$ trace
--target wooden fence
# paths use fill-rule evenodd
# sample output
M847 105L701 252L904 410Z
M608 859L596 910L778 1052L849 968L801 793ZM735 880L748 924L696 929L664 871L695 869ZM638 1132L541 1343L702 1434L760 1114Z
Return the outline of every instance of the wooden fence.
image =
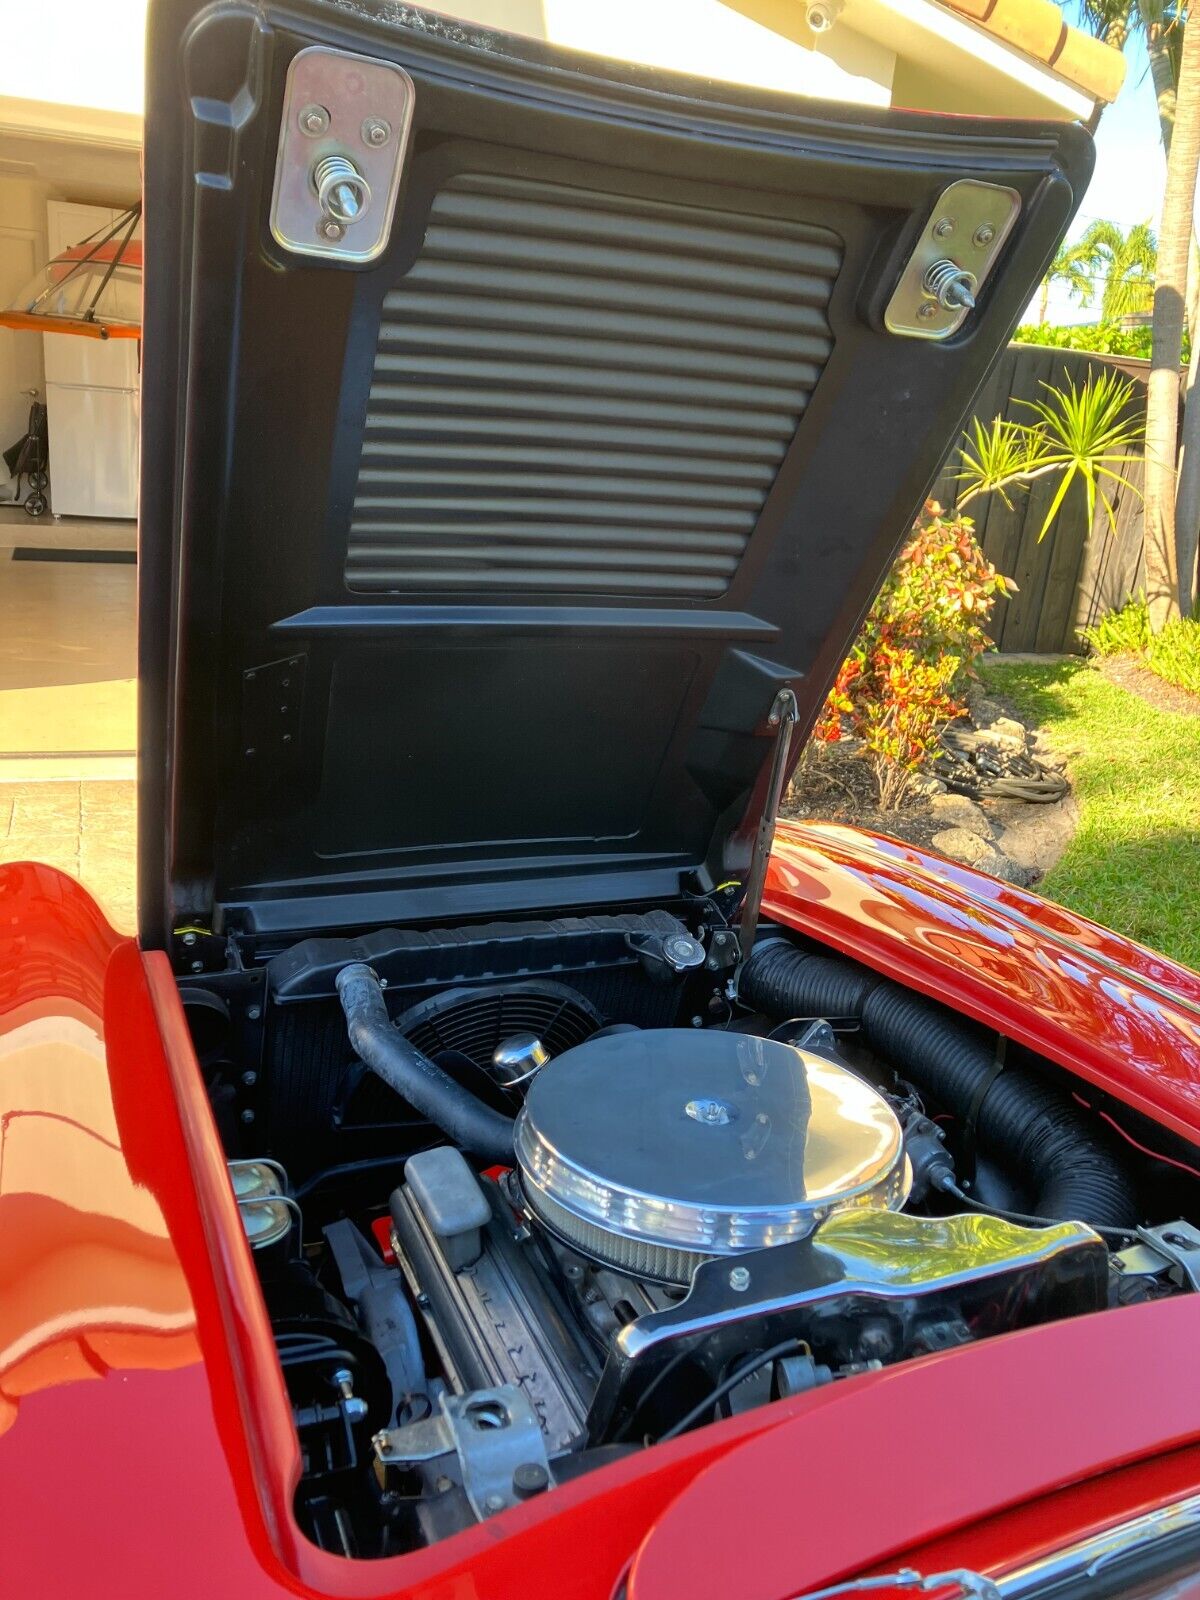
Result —
M1133 488L1108 484L1115 511L1115 532L1100 503L1089 527L1083 486L1073 485L1044 540L1037 538L1060 480L1054 474L1010 495L1011 509L996 492L973 500L968 510L989 560L1019 586L1016 595L998 602L989 631L1002 651L1048 653L1071 652L1078 648L1077 630L1128 599L1143 585L1142 499L1142 463L1135 459L1122 469ZM1024 423L1033 420L1029 409L1018 402L1044 398L1044 382L1061 386L1068 377L1080 386L1093 371L1116 366L1134 381L1139 403L1144 410L1148 361L1120 360L1038 346L1008 345L977 397L972 412L986 427L997 414ZM947 509L957 505L957 444L939 478L933 494Z

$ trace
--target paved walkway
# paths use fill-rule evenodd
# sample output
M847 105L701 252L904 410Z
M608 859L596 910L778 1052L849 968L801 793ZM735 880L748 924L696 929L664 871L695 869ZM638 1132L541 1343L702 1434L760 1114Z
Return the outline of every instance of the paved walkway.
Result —
M0 863L24 860L46 861L84 882L116 928L129 933L135 930L136 821L135 786L132 782L96 780L81 782L0 783Z

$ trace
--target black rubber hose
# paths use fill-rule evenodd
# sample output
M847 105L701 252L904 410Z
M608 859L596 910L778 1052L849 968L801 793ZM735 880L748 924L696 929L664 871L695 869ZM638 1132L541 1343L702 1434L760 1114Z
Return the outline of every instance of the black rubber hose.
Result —
M1033 1211L1048 1218L1085 1221L1120 1228L1136 1222L1138 1211L1134 1187L1111 1140L1059 1088L1017 1064L996 1074L994 1039L894 983L846 962L804 953L781 941L768 941L753 952L740 977L739 992L742 1001L778 1017L850 1015L860 1020L865 1041L902 1075L962 1122L974 1112L980 1149L1017 1173L1027 1191L1036 1196Z
M802 953L782 939L772 939L755 947L738 983L740 997L779 1021L802 1017L861 1017L864 1003L872 987L882 981L844 961Z
M514 1121L481 1102L444 1072L396 1029L388 1015L380 981L370 966L356 962L337 973L336 986L346 1020L350 1044L360 1059L399 1095L450 1138L453 1143L489 1163L512 1165Z

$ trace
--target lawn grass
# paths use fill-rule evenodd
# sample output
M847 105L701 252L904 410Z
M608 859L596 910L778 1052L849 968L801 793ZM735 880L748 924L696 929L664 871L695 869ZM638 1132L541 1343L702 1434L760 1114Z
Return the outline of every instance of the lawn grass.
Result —
M1067 757L1081 812L1079 829L1067 852L1038 887L1042 894L1200 971L1200 718L1159 710L1081 661L1071 661L1048 663L988 663L980 669L986 687L1009 700L1027 721L1045 730L1055 749Z

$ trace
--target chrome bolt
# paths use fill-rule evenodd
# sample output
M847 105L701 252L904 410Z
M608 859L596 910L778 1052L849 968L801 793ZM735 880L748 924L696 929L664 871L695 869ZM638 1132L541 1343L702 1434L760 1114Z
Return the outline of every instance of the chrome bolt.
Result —
M182 943L186 946L193 946L196 942L196 934L193 932L189 932L182 935Z
M339 241L344 235L345 229L343 225L331 219L325 219L318 225L318 232L326 239L332 241Z
M995 227L989 223L984 223L977 228L973 236L973 242L976 246L981 248L990 244L995 237Z
M299 125L303 133L310 137L318 137L326 133L330 126L330 115L327 109L318 104L312 104L303 109L299 116Z
M392 130L390 125L385 119L378 117L367 117L362 124L361 133L363 141L369 146L379 148L387 144L391 136Z
M353 1393L353 1375L347 1368L339 1368L332 1373L331 1380L338 1389L343 1398L350 1398Z
M954 232L955 226L955 222L953 218L949 217L943 217L937 221L932 231L935 238L945 238L949 236Z
M925 301L919 307L917 313L918 317L924 320L932 319L937 313L937 307L932 301Z
M241 1082L244 1087L249 1088L254 1087L257 1081L257 1072L249 1070L241 1074Z
M191 963L191 971L194 973L199 973L204 971L204 963L200 960L196 960Z
M241 1113L241 1120L243 1124L250 1125L254 1123L255 1119L255 1113L252 1109L248 1108Z
M250 1021L258 1020L261 1014L259 1006L250 1006L247 1011L247 1016Z
M728 1280L730 1288L736 1292L744 1292L750 1287L751 1277L749 1270L743 1266L737 1266L730 1271Z
M486 1496L485 1505L488 1510L494 1512L498 1512L505 1509L505 1500L499 1493L493 1493Z

